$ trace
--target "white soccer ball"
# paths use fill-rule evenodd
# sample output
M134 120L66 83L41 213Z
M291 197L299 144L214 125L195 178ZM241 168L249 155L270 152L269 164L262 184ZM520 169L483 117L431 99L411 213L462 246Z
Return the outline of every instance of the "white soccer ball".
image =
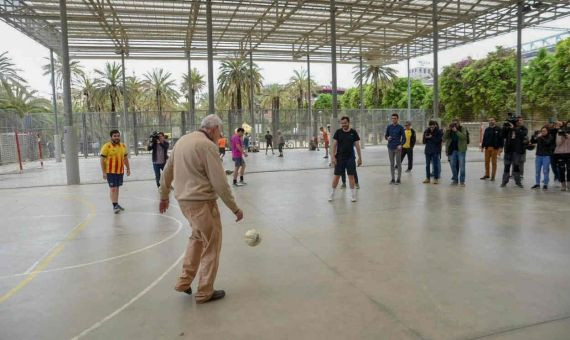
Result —
M244 236L244 238L247 244L252 247L258 245L261 241L261 236L259 232L257 230L253 229L248 229L250 230L247 230Z

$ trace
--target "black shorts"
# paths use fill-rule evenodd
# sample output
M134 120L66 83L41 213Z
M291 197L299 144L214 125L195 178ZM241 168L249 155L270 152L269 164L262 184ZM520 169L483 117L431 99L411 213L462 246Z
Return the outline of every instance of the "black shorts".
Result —
M123 182L123 174L114 174L108 173L107 176L107 180L110 188L111 187L118 187L122 186Z
M356 173L356 162L354 158L349 158L347 159L337 159L337 161L334 172L334 175L339 176L343 175L346 172L350 176L354 176Z
M242 166L245 166L245 160L241 157L237 158L232 158L234 162L236 168L238 168Z
M226 150L225 148L219 148L219 153L221 154L225 154Z

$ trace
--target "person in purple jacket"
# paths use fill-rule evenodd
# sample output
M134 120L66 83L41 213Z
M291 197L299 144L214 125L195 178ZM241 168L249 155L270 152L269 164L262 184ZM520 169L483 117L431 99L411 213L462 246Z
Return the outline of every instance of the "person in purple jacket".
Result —
M405 133L405 129L398 123L399 119L399 115L395 113L391 115L391 124L387 126L385 137L388 142L388 152L390 161L391 179L390 184L394 184L399 185L401 182L401 163L402 147L406 140ZM395 167L397 167L398 173L397 180L395 180Z

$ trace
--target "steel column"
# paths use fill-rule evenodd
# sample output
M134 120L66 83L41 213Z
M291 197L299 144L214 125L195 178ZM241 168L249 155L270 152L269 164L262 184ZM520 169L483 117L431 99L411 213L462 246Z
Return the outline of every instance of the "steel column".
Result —
M335 0L330 0L330 32L331 36L330 38L331 46L331 56L332 94L332 115L330 125L331 123L331 132L336 131L338 117L337 106L337 77L336 42L336 11Z
M312 108L312 103L311 82L310 59L309 48L309 44L307 44L307 56L306 54L307 60L307 83L308 81L307 88L307 110L309 122L309 143L313 137L317 135L317 127L313 117Z
M54 146L56 162L62 162L61 151L61 141L59 137L59 126L58 115L57 98L55 80L55 71L54 62L53 49L50 49L50 71L51 75L52 95L52 105L55 117L55 132L53 142L54 142Z
M256 139L256 128L254 110L254 90L253 67L253 61L251 39L250 40L250 49L249 58L250 80L250 117L252 129L251 134L251 138L250 143L251 145L255 145Z
M366 133L364 129L364 118L363 120L364 112L364 98L363 75L363 65L362 48L362 44L360 41L359 46L359 75L360 73L359 82L359 107L360 133L362 136L364 138ZM365 139L362 139L361 148L364 148L365 144Z
M73 122L71 91L71 86L69 58L68 33L67 26L67 17L66 0L60 0L61 41L62 45L61 53L62 61L63 98L63 103L65 116L64 135L64 148L66 164L67 185L73 185L80 184L79 164L77 148L77 137Z
M122 77L123 99L123 121L124 127L122 135L123 135L123 140L126 145L128 151L130 145L128 135L128 95L126 81L126 71L125 64L124 51L121 51L121 55ZM136 144L133 146L136 148Z
M524 21L523 12L523 1L519 1L517 5L517 41L516 80L516 115L518 116L522 115L522 37L523 19Z
M407 100L407 110L408 120L412 121L411 112L412 101L411 94L411 88L410 67L409 46L408 44L407 47Z
M439 94L438 71L438 48L439 40L438 23L438 19L437 0L432 0L432 10L433 32L433 82L434 80L433 89L434 93L433 106L433 115L435 119L439 118Z
M208 95L209 99L208 114L215 114L215 99L214 86L213 63L213 48L212 25L212 0L206 0L206 10L207 32L207 54L208 76Z
M192 87L193 86L192 81L191 57L190 49L187 53L187 77L188 85L187 83L188 89L188 116L190 120L190 132L195 128L195 122L193 102L194 101ZM183 124L182 129L182 136L186 133L187 128L186 124ZM183 122L186 123L186 118Z

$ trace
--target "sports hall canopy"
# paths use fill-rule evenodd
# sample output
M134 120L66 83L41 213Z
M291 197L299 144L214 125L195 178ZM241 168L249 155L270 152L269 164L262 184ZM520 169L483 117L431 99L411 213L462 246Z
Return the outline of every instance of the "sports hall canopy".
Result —
M432 53L434 8L437 14L440 50L517 30L517 0L461 0L439 1L423 0L339 0L335 2L337 61L345 63L357 63L361 44L364 59L384 64L408 58L407 46L409 46L409 58ZM206 1L144 0L67 0L69 52L71 58L97 58L104 59L119 58L122 50L130 59L186 59L190 50L192 59L207 59L207 28ZM212 0L212 31L214 60L238 54L244 56L252 49L255 61L289 61L301 59L309 52L312 62L330 62L331 0ZM61 48L60 0L0 0L0 18L40 43L58 53ZM570 14L570 0L546 0L542 1L524 1L524 27L538 25Z

